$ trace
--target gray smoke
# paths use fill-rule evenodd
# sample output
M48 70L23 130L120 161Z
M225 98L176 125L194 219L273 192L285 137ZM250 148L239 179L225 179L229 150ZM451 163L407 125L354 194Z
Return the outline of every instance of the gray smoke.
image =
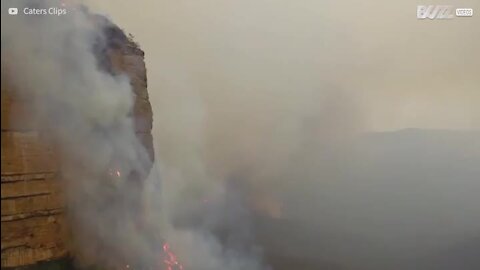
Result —
M478 17L438 21L421 21L414 18L418 4L449 4L479 9L478 1L468 0L445 3L406 1L258 1L254 0L222 1L213 0L181 1L143 0L132 6L128 2L110 1L95 2L134 33L146 51L151 99L155 115L155 132L156 148L162 167L166 207L168 211L188 216L196 201L190 194L222 194L219 184L239 178L245 184L239 189L251 207L277 219L260 223L250 234L264 246L264 253L277 252L282 257L298 258L291 269L478 269L478 233L480 229L478 204L480 149L478 137L480 113L479 77L475 74L479 67ZM194 258L203 239L181 230L171 230L168 235L180 238L177 242L187 258ZM412 127L420 129L401 131Z
M74 253L83 258L83 262L112 267L135 261L148 263L158 256L162 243L159 239L156 249L150 245L151 238L159 237L158 232L147 233L141 226L143 195L135 180L144 178L148 175L151 162L146 151L136 136L132 116L133 93L128 78L124 75L114 75L104 70L95 50L106 46L105 28L110 26L108 21L92 15L82 6L70 6L67 15L22 15L23 7L38 8L62 7L59 1L2 1L2 14L12 6L18 7L21 13L16 16L2 15L2 70L16 91L15 95L31 102L32 120L38 124L37 128L58 148L62 166L61 172L62 184L66 192L67 210L72 231Z
M164 210L162 194L170 201L167 193L161 193L160 178L157 169L153 170L147 182L141 185L140 181L148 176L151 162L146 151L135 135L134 123L131 114L134 96L127 76L110 73L103 54L107 41L104 30L111 25L107 20L93 15L83 6L69 4L66 15L60 16L46 15L34 15L2 16L2 57L6 58L2 65L8 68L7 77L17 90L15 94L32 102L33 120L38 123L37 127L59 148L62 159L62 183L66 191L67 211L71 228L73 253L83 265L96 265L118 269L127 265L132 268L149 269L162 260L159 256L166 238L178 252L185 267L198 270L229 269L262 269L261 252L249 238L251 224L247 223L249 212L241 197L221 183L216 184L212 181L197 181L208 177L193 170L182 170L189 179L177 200L176 211ZM2 2L2 13L12 6L18 7L21 14L24 7L37 8L61 7L60 2L51 0L38 3L30 1ZM192 214L201 210L205 217L197 218ZM208 184L210 192L204 192Z
M478 18L437 22L421 22L414 19L416 2L354 1L309 1L298 3L287 1L204 1L147 1L133 5L118 1L110 2L107 11L117 13L120 23L134 33L146 52L151 100L154 108L156 151L162 177L161 199L152 189L146 195L148 213L155 217L163 237L168 238L189 269L257 269L262 267L262 254L272 264L288 267L281 261L292 257L296 263L290 269L432 269L478 269L480 218L478 206L480 150L478 128L480 101L478 94L478 37L472 34ZM462 131L432 130L409 130L387 133L371 133L372 130L402 129L408 127L466 129ZM465 6L479 7L477 2L466 1ZM149 183L154 186L156 175L151 175Z

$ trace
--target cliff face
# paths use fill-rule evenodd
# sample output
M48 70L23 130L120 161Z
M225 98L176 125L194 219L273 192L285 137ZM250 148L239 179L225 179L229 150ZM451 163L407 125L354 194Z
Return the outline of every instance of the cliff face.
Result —
M53 145L46 140L41 124L29 121L29 117L32 113L29 99L20 99L13 94L13 85L9 83L8 72L8 57L2 50L1 107L1 267L13 267L33 264L40 261L50 260L62 257L68 254L67 239L68 226L65 221L61 185L61 158ZM148 98L146 72L144 61L144 53L138 46L125 36L121 30L113 25L105 31L109 44L105 49L97 54L102 62L106 62L110 72L126 73L130 78L135 100L132 112L135 118L136 134L147 150L152 161L154 157L152 137L151 132L153 119L151 106Z

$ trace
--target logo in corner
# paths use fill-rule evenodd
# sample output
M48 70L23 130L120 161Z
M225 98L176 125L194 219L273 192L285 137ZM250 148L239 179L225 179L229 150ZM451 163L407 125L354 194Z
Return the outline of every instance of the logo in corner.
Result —
M427 19L427 18L432 20L435 19L452 19L455 15L453 6L445 5L418 5L417 8L417 19Z

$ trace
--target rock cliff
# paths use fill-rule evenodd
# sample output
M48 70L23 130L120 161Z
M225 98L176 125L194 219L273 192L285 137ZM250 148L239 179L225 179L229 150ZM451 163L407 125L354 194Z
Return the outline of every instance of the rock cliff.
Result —
M61 178L61 158L53 145L45 140L41 123L33 123L28 116L32 114L29 98L19 98L13 94L14 86L8 78L8 53L2 50L1 91L1 268L30 265L40 261L52 260L68 255L68 228L64 216L64 204L62 199ZM152 161L154 157L152 137L152 110L148 97L146 71L143 51L114 24L105 29L108 46L97 52L98 61L107 72L125 73L129 76L135 100L132 112L135 118L135 127L137 136L148 151ZM106 20L98 16L93 19Z

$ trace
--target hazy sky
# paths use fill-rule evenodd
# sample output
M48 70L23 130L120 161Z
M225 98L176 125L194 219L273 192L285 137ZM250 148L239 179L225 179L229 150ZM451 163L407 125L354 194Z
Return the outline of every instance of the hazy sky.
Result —
M105 13L128 32L132 33L146 53L150 94L154 110L160 112L158 108L178 84L195 89L203 96L208 95L202 87L223 89L208 92L219 98L214 102L224 102L223 98L237 98L238 92L253 91L259 98L278 95L294 99L307 96L318 89L329 87L352 93L361 109L362 126L369 130L391 130L411 127L453 129L480 128L480 53L479 16L440 21L416 20L416 5L434 3L436 1L342 1L311 1L263 0L225 1L213 0L179 1L156 0L132 1L104 1L90 1L95 9ZM480 2L474 0L440 2L480 10Z

